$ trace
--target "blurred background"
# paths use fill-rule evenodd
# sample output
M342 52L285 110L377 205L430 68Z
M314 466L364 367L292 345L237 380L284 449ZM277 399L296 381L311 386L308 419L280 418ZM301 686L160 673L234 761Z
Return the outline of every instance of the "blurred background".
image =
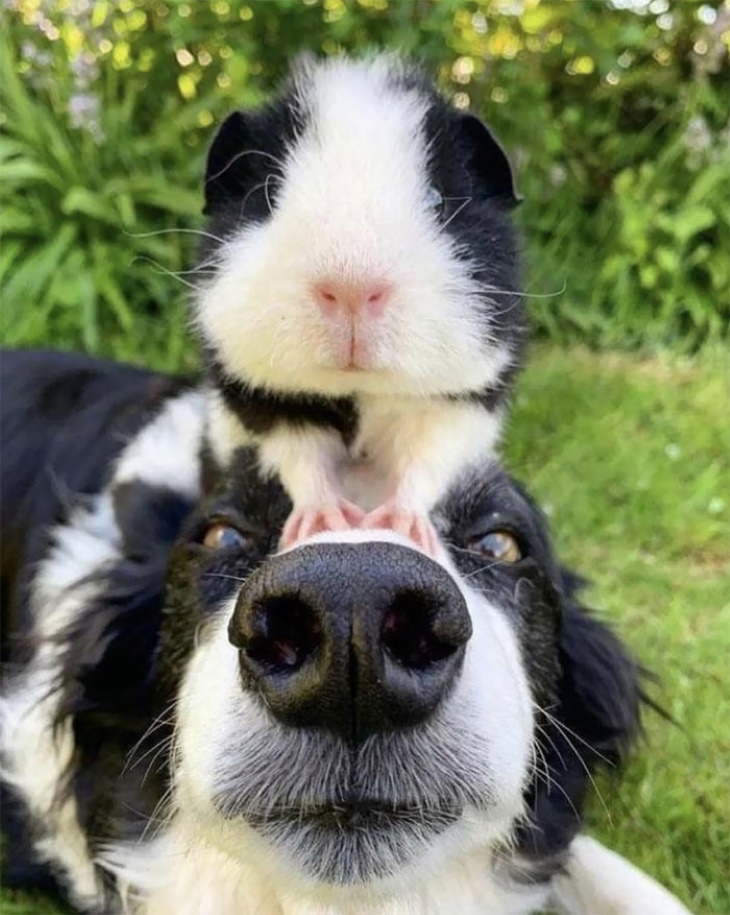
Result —
M293 55L305 48L326 54L380 47L398 48L422 60L458 106L470 106L490 122L514 159L525 203L518 215L527 239L530 292L564 294L532 300L535 331L558 341L578 340L599 347L694 350L709 339L727 337L730 320L730 9L725 3L686 0L402 0L189 0L5 0L3 30L3 249L0 276L5 285L6 340L14 344L51 336L56 343L119 352L136 332L135 353L158 364L177 364L184 338L170 327L171 317L183 324L184 283L169 282L169 274L190 267L191 235L148 235L163 229L199 227L201 170L206 147L218 122L230 109L259 104L282 77Z
M538 495L551 518L563 555L595 583L590 598L662 680L654 692L680 726L648 716L648 736L619 791L611 778L600 784L592 815L593 831L671 887L698 914L730 914L727 863L730 859L730 690L726 672L730 641L730 3L712 0L115 0L3 0L1 14L0 110L2 340L8 344L76 347L171 370L196 366L196 353L188 338L187 302L201 206L201 178L206 147L224 114L265 100L297 52L305 49L326 55L388 47L419 58L457 105L474 109L491 124L515 162L523 204L516 213L525 238L526 283L536 344L519 390L506 447L508 463ZM6 897L7 912L46 912L43 902Z

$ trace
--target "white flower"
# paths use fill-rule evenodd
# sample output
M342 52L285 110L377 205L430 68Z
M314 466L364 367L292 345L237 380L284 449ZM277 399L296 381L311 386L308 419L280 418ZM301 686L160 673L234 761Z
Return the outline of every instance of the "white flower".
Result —
M699 115L692 118L689 122L685 131L684 138L685 144L691 152L702 152L708 149L712 144L712 135L704 117Z
M555 164L550 167L549 174L550 181L552 185L557 186L561 185L566 181L567 173L565 167L559 164Z
M88 92L76 92L69 98L68 112L71 125L75 128L88 131L96 140L102 139L102 133L99 118L100 105L98 97Z

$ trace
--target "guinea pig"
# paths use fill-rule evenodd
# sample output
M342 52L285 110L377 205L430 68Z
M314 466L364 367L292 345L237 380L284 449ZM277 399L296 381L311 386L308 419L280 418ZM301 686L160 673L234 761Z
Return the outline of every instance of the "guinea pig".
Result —
M224 466L237 447L256 442L262 467L278 475L294 505L281 537L285 547L315 533L357 526L393 529L433 554L436 535L428 514L459 472L494 452L526 331L518 284L518 253L509 211L517 201L511 166L497 141L480 119L449 104L417 69L390 55L362 59L301 60L278 96L260 109L233 113L220 127L209 151L205 182L205 212L208 217L194 317L206 356L211 387L211 440L217 443L217 461ZM369 466L382 485L362 493L346 485L346 467Z

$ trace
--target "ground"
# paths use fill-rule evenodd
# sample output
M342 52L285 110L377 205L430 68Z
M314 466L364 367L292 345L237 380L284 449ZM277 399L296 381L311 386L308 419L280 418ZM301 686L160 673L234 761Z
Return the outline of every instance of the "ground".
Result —
M730 727L730 422L730 362L725 351L709 351L692 360L666 356L647 358L537 347L520 386L507 439L508 465L536 494L550 518L561 557L593 581L587 600L617 629L644 665L660 677L652 692L676 723L671 723L648 711L644 737L621 779L603 778L591 807L589 830L675 892L696 915L730 913L730 888L726 870L730 855ZM0 908L5 915L52 915L60 910L40 901L0 895Z

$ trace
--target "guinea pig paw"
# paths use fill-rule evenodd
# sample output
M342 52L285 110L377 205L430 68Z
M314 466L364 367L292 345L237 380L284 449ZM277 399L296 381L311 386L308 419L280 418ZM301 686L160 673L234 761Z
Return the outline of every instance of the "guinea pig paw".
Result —
M439 542L436 531L426 514L410 510L400 505L395 501L388 501L365 516L360 526L367 529L385 529L394 531L412 540L419 548L432 557L437 555Z
M285 523L280 540L280 547L285 548L290 548L299 542L319 533L341 531L358 527L366 515L357 505L341 497L333 502L294 509Z

